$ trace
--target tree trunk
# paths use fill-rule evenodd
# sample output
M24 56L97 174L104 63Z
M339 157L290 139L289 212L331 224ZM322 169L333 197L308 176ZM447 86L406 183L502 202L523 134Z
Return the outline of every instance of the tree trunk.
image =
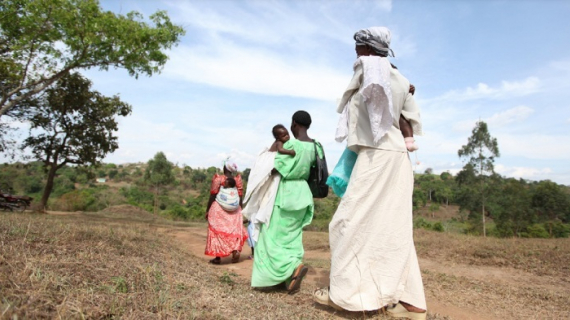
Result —
M56 171L58 169L56 164L51 164L48 172L46 185L41 199L40 202L40 206L39 210L42 212L45 212L47 208L47 203L50 195L53 189L53 185Z
M483 170L482 149L481 145L479 150L480 166L480 172L481 186L482 206L482 214L483 232L483 236L486 237L485 213L485 192L484 187L485 189L484 181Z
M155 188L154 204L153 208L154 214L157 214L158 200L158 189L159 189L157 185Z

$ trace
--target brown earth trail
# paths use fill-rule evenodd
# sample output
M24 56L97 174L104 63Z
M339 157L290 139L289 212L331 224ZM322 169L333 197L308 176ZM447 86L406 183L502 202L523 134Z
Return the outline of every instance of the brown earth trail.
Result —
M189 250L208 267L213 267L227 270L247 279L251 279L251 273L253 261L248 258L251 249L245 244L239 263L231 263L231 257L222 258L222 264L214 266L207 263L212 257L204 255L206 240L207 228L159 228L158 231L171 235L177 240L178 244ZM455 319L464 320L496 320L503 319L473 308L461 308L441 302L433 300L428 296L427 299L429 313L435 313ZM309 271L303 282L303 286L316 288L328 285L329 275L328 268L309 266ZM461 270L457 266L453 269L438 264L424 259L420 259L420 266L433 272L455 272L455 270ZM328 251L318 250L309 250L305 249L305 261L327 261L331 258ZM469 268L461 269L464 276Z

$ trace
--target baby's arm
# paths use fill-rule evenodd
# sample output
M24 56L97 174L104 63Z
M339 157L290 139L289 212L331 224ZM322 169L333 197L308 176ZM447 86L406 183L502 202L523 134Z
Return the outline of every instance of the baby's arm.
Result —
M296 154L297 153L293 150L291 150L283 148L283 143L279 141L276 141L276 143L277 151L281 154L283 154L290 155L294 157Z
M417 145L415 144L415 140L413 137L413 129L411 125L408 120L405 119L403 115L400 115L399 122L399 126L402 133L403 134L406 145L407 150L411 152L412 152L418 149ZM409 89L409 94L414 95L415 91L415 87L411 83Z

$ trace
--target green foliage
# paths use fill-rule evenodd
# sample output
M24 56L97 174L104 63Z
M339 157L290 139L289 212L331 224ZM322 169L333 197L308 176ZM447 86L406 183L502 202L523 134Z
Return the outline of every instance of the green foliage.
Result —
M68 164L85 165L98 165L104 156L118 148L117 137L112 134L119 129L115 116L127 116L131 111L131 106L119 100L118 96L108 98L95 91L91 91L91 82L78 74L71 74L61 78L54 87L48 89L27 117L30 124L30 136L22 143L22 148L29 148L35 159L44 163L48 171L46 186L40 204L41 208L45 208L53 187L53 182L56 172Z
M235 282L232 277L237 277L238 275L232 272L229 273L225 271L223 275L219 277L220 282L225 284L233 286L235 283Z
M97 0L2 0L0 4L1 19L0 26L0 73L6 80L5 89L8 94L2 94L0 98L0 116L4 114L27 99L40 93L56 81L74 70L96 68L103 70L110 68L125 68L131 76L150 75L159 72L168 59L163 51L177 44L184 31L182 27L173 25L165 11L158 11L150 16L153 26L142 20L143 16L136 12L130 12L125 15L120 15L107 11L103 11Z
M413 207L414 211L422 207L426 206L427 202L427 197L426 192L418 188L414 188L413 195Z
M153 159L149 160L147 166L144 177L144 181L155 187L159 188L160 186L167 185L174 182L174 177L172 172L173 164L169 162L163 152L158 152Z
M442 223L441 222L437 222L433 224L432 229L433 230L439 232L444 232L445 230L445 229Z
M118 174L118 170L114 169L113 169L109 171L108 175L110 179L114 179L117 175Z
M524 181L513 179L506 179L502 184L500 192L496 195L496 204L493 215L497 230L498 235L502 237L507 237L518 236L531 224L535 223L535 214L531 207L531 198L528 186Z
M555 222L550 222L549 229L552 230L552 236L556 238L568 238L570 235L570 225L561 223L562 222L557 221Z
M191 217L191 213L190 209L179 205L176 205L166 213L175 219L187 220Z
M541 221L556 221L554 220L568 221L568 217L570 216L570 196L564 190L565 188L553 182L547 180L539 182L533 189L532 200L532 206L537 212L538 216Z
M58 197L75 189L75 187L74 183L65 176L60 176L56 178L55 177L54 184L55 186L52 193L54 194L54 196Z
M414 229L420 229L418 228L440 232L444 232L445 228L441 222L438 222L432 223L422 217L418 217L414 219L413 224Z
M548 238L551 236L550 235L547 230L546 230L542 224L534 224L527 227L526 232L522 232L521 235L522 237L535 238Z
M121 194L127 199L127 203L131 205L139 207L151 212L153 211L153 207L154 197L153 193L142 189L136 186L132 186L130 187L124 187L120 189Z

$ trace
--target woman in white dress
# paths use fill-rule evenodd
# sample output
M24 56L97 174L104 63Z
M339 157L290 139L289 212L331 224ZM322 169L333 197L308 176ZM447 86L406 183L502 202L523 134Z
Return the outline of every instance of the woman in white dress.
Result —
M393 51L389 48L391 36L390 31L382 26L358 31L355 35L357 59L354 65L354 75L342 98L337 110L341 115L337 132L337 142L347 140L347 147L357 153L357 159L345 193L329 226L331 257L330 287L316 290L313 297L319 303L351 311L376 310L387 306L390 316L414 319L425 319L427 309L421 276L413 239L412 204L413 182L413 172L399 124L400 114L411 124L415 135L421 135L421 126L418 109L411 94L409 81L390 65L387 57Z

